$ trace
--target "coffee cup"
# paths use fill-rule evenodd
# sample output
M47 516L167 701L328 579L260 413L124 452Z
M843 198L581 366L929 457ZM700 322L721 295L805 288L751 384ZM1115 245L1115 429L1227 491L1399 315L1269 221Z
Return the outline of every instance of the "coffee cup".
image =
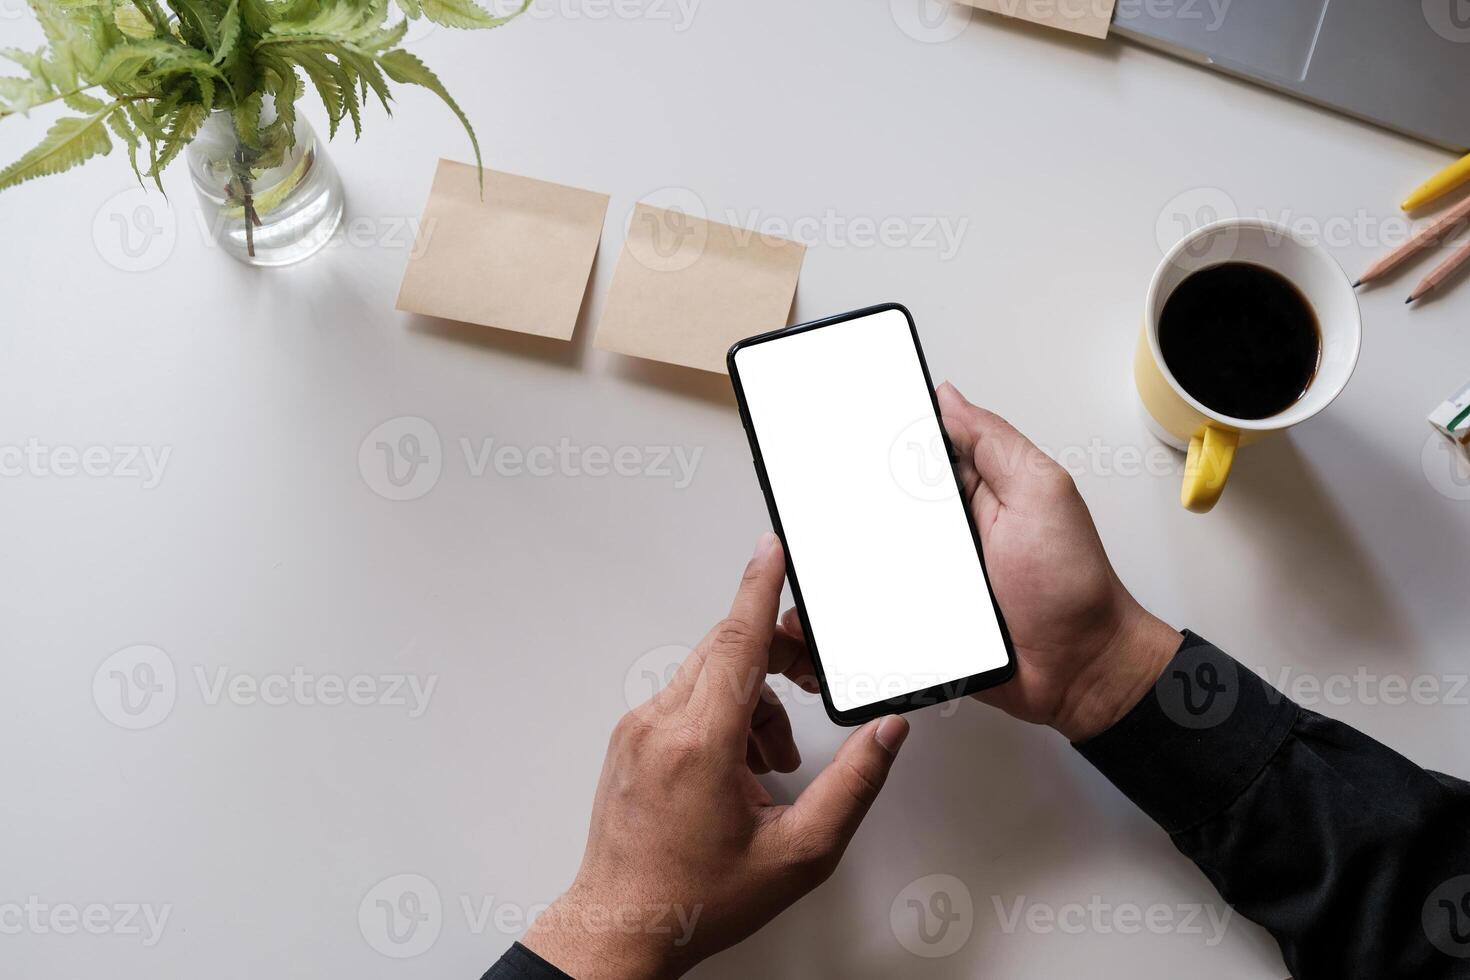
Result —
M1134 357L1134 378L1148 428L1163 442L1187 454L1180 502L1191 512L1206 513L1217 503L1232 467L1237 449L1303 422L1324 410L1344 389L1356 367L1361 345L1361 315L1353 284L1328 251L1281 224L1257 219L1231 219L1204 226L1174 245L1155 271L1147 293L1144 324ZM1297 395L1265 415L1243 411L1255 379L1242 366L1268 365L1270 371L1290 370L1303 341L1284 295L1288 284L1305 304L1321 339L1316 358ZM1250 312L1257 285L1264 291L1257 314ZM1237 287L1243 281L1252 285L1245 299ZM1172 367L1165 346L1177 352ZM1210 377L1214 363L1222 365L1219 375Z

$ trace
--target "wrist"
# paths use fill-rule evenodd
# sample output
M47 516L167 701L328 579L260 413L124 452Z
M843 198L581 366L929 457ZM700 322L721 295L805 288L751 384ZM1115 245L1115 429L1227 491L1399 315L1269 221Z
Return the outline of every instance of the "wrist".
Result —
M1061 708L1051 726L1074 743L1085 742L1110 728L1120 720L1147 694L1174 656L1183 640L1182 634L1131 601L1113 636L1071 681Z
M523 945L576 980L660 980L678 975L681 971L672 968L669 953L658 941L661 937L650 933L643 923L616 903L606 903L580 892L575 885L537 916L521 941Z

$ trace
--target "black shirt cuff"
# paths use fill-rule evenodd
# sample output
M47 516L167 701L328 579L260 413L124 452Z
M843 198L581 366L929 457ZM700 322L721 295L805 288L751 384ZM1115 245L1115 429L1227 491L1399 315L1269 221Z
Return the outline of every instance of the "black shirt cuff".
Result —
M575 980L567 974L518 942L515 942L503 955L500 960L485 973L481 980Z
M1075 748L1133 802L1171 834L1190 828L1225 809L1257 776L1292 730L1299 708L1261 678L1199 636L1185 630L1183 643L1152 689L1113 727Z

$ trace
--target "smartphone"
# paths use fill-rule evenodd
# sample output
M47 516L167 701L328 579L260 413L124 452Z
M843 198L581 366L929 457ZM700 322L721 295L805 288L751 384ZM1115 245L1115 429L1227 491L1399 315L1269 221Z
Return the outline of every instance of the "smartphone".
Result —
M990 585L978 534L957 472L913 319L903 305L886 304L759 335L737 342L726 359L773 527L785 546L788 579L816 670L826 711L837 724L849 725L958 698L1008 681L1015 673L1015 650Z

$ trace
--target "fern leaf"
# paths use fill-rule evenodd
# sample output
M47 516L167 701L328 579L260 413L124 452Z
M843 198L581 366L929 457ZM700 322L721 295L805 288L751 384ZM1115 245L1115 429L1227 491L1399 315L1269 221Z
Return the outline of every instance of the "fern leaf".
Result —
M172 61L177 52L190 50L174 42L155 38L115 45L106 55L93 74L94 80L103 85L122 85L133 81L139 73L149 68L151 64Z
M355 41L354 48L364 52L371 53L385 50L396 47L402 40L408 29L410 23L406 20L402 20L392 26L364 34Z
M162 171L183 149L194 137L208 116L208 112L203 106L196 104L188 104L180 107L174 114L165 139L162 151L152 165L149 175L157 179Z
M29 52L22 49L6 47L0 49L0 56L25 69L33 80L44 81L45 77L42 71L45 49L41 49L35 52Z
M114 11L114 25L127 37L140 40L153 37L155 33L154 26L144 13L137 8L132 2L118 5Z
M107 121L108 125L126 146L130 165L141 186L143 175L139 167L137 157L140 141L138 134L129 123L127 113L120 109L107 114Z
M362 8L356 4L344 2L326 2L314 16L299 21L282 20L272 25L269 34L277 37L298 39L304 37L350 39L362 30L364 19ZM375 23L368 26L376 28Z
M80 91L73 91L63 95L62 100L65 105L77 111L90 114L98 112L107 105L104 101Z
M239 42L241 30L241 16L237 0L232 0L220 22L218 38L215 44L212 62L215 66L222 65L233 53Z
M262 51L258 56L262 66L275 80L273 85L267 83L272 95L277 119L266 128L273 131L282 130L288 139L294 143L295 104L301 93L301 83L293 66L288 62L272 53Z
M397 49L378 56L378 61L390 79L403 84L414 84L428 89L440 97L461 122L470 138L476 159L481 189L483 189L483 166L478 142L468 118L449 94L435 74L414 55L402 49Z
M500 26L517 17L529 7L531 0L524 0L519 8L504 16L496 16L487 11L472 0L418 0L424 16L432 22L452 28L473 29L488 29Z
M325 65L326 59L318 56L313 52L297 52L297 60L309 79L316 88L327 112L329 121L329 139L333 138L343 115L343 107L340 88Z
M150 103L144 102L128 103L126 108L127 114L133 126L142 134L154 140L161 140L166 137L164 127L154 115L154 106Z
M25 113L34 105L52 96L52 90L49 84L32 79L13 77L0 77L0 116L16 113Z
M361 120L358 87L358 83L352 75L349 68L343 70L348 72L349 79L348 83L342 86L343 103L352 123L354 131L354 139L358 140L361 136Z
M261 142L260 129L260 117L263 100L263 93L256 91L241 101L234 111L233 116L235 130L241 142L250 147L259 148Z
M340 48L335 51L339 61L348 66L357 75L361 89L361 98L365 105L369 89L375 94L386 113L391 115L390 101L391 95L381 70L371 56L357 51Z
M0 172L0 191L33 178L59 173L77 166L94 156L108 153L112 146L103 120L108 111L115 107L116 103L101 112L85 117L67 117L57 120L48 131L40 144Z
M322 0L283 0L283 5L276 7L276 22L294 22L303 21L315 16L320 12Z

